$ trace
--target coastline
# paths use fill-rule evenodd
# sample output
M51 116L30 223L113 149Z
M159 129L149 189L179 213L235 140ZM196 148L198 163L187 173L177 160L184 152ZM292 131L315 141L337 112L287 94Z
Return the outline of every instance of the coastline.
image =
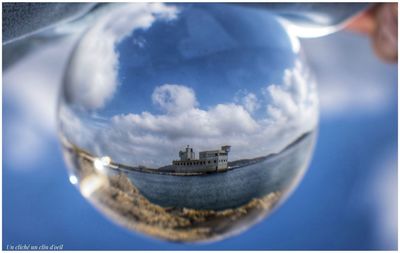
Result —
M126 165L120 163L116 163L111 161L109 165L107 165L108 168L117 171L126 172L135 171L145 173L157 174L161 175L180 176L197 176L224 173L254 164L263 162L267 159L271 159L278 156L283 153L287 150L299 143L304 139L315 132L315 129L302 135L295 140L278 153L272 153L265 156L258 157L250 159L242 159L228 162L228 169L221 171L194 172L180 172L165 170L162 168L171 167L172 165L163 166L156 169L143 166L134 167ZM64 138L61 138L65 148L72 149L73 151L81 154L81 156L93 162L96 157L89 152L78 147L70 142Z

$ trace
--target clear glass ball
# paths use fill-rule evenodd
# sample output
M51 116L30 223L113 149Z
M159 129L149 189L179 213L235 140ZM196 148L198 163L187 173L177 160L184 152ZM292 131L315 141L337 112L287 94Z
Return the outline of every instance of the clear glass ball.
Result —
M263 218L284 200L302 178L312 154L318 120L318 110L316 86L308 71L298 40L284 27L276 16L264 10L235 4L144 4L114 4L85 32L75 48L66 72L58 110L60 137L71 181L90 202L118 224L139 232L166 240L187 242L216 240L242 231Z

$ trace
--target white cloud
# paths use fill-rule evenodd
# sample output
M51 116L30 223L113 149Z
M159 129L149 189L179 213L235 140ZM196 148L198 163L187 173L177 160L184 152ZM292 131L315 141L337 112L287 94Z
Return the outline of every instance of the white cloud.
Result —
M269 85L262 93L268 98L270 98L270 103L267 107L267 111L270 117L276 121L292 121L298 119L302 119L311 120L313 125L316 118L314 115L318 113L317 106L318 108L318 99L316 85L309 73L298 60L292 70L286 70L284 74L284 81L282 85Z
M66 75L66 79L69 84L66 88L66 96L72 103L86 109L97 109L102 108L105 104L113 95L118 84L117 76L119 56L115 49L115 46L134 31L138 29L148 29L156 19L174 19L178 10L174 7L165 5L161 3L142 3L140 4L127 4L117 5L116 9L112 9L106 14L101 16L87 32L80 42L71 61L69 71Z
M260 95L264 91L265 96L258 99L254 93L247 93L240 102L245 103L231 103L217 104L206 109L200 107L197 101L195 92L189 86L165 84L155 87L151 99L155 107L160 109L165 113L157 114L146 112L134 114L117 115L111 118L110 124L104 128L90 128L91 134L84 140L81 135L76 133L79 129L65 127L72 141L94 153L99 156L109 156L115 161L126 164L154 166L160 166L168 164L176 157L179 149L188 144L194 147L197 151L217 148L222 145L230 145L234 148L230 160L261 156L280 151L302 134L314 129L317 123L317 98L315 92L315 85L309 77L299 62L293 69L286 71L283 85L270 85L259 91ZM250 112L260 105L265 105L261 116L253 117ZM83 128L82 133L88 130ZM73 120L63 119L68 122ZM88 127L82 124L84 128Z
M250 112L252 112L258 109L260 106L257 99L256 95L252 93L248 93L243 99L243 103L245 108Z
M180 85L166 84L156 88L152 95L152 99L153 103L159 106L168 113L181 113L186 111L194 107L197 103L193 89Z
M234 100L236 102L242 104L247 111L251 113L252 113L259 109L261 105L260 104L257 97L254 93L249 92L246 90L239 90L236 94Z

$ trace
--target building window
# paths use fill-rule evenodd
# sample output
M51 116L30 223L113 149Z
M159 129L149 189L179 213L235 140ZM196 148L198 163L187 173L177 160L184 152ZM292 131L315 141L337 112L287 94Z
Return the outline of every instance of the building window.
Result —
M214 164L215 163L218 161L214 160Z

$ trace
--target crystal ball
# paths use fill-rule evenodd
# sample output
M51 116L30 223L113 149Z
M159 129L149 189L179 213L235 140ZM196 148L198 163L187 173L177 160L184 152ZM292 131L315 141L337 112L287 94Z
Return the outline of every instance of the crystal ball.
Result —
M59 101L58 116L60 138L71 181L88 201L109 218L125 228L161 239L180 242L213 241L237 234L261 220L286 199L304 175L312 154L318 122L318 100L315 83L305 61L299 41L273 13L257 8L233 4L143 4L113 4L85 31L76 46L68 64Z

